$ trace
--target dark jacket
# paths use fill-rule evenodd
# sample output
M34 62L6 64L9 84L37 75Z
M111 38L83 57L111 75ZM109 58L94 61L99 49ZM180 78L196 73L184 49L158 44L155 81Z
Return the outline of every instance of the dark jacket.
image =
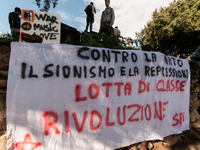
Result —
M84 10L86 12L87 16L87 20L88 24L89 22L94 23L94 14L92 12L92 8L93 6L92 5L88 5Z
M20 29L20 17L16 14L14 12L10 12L12 13L9 13L9 20L10 28L13 28Z

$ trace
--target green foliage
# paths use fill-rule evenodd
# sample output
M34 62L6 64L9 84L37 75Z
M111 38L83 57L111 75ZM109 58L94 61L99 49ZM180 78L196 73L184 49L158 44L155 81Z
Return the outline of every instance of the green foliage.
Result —
M134 41L129 37L127 38L120 36L119 36L112 34L109 37L107 34L103 33L92 33L82 32L81 35L81 39L79 43L78 43L79 45L88 46L101 47L105 47L109 45L116 49L136 49L138 48L133 48Z
M19 41L19 35L16 35L14 32L14 35L7 33L3 33L1 34L0 35L0 41L3 42L1 41L5 42L18 41ZM19 34L19 33L18 32L18 34Z
M83 32L79 34L81 34L81 38L80 42L73 43L73 44L78 45L89 46L100 47L104 47L119 49L133 49L137 50L139 48L133 47L134 41L129 37L127 38L120 36L113 35L113 34L109 36L107 34L103 33L89 33ZM19 41L19 33L17 32L12 32L12 34L6 33L0 34L0 41L5 41L9 42L14 41ZM109 47L110 46L112 47Z
M154 51L160 51L164 53L169 50L169 53L180 54L181 54L185 53L186 55L192 51L199 45L200 45L200 1L198 0L178 0L173 2L166 8L161 7L159 11L157 9L153 12L152 17L152 18L141 31L141 32L136 33L137 40L135 41L139 42L141 47L147 44L151 45Z
M40 10L41 11L48 12L48 10L49 10L51 5L50 4L54 5L53 6L53 8L55 8L57 4L57 1L59 0L42 0L42 3L41 0L35 0L36 4Z

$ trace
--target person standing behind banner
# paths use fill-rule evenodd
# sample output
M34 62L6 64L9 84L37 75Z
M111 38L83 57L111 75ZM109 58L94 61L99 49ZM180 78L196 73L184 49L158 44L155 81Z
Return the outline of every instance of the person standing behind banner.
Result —
M109 34L114 32L114 30L112 26L113 26L115 20L115 16L114 9L110 7L110 0L105 0L105 4L106 8L105 9L102 13L100 23L100 32L103 32Z
M87 22L85 31L86 33L90 24L90 32L92 32L92 25L94 22L94 13L96 13L96 9L92 1L90 4L91 5L89 5L83 10L85 11L87 15L86 22L86 24Z
M14 12L10 12L8 18L10 26L11 31L13 38L17 38L18 40L19 36L20 28L20 24L21 18L19 17L21 14L21 9L17 7L15 7L15 11Z
M21 9L17 7L15 7L15 11L14 12L10 12L9 15L9 22L11 31L18 31L19 33L20 29L20 20L21 20L19 16L21 15Z
M121 34L121 33L117 26L114 28L114 35L116 35L120 36Z

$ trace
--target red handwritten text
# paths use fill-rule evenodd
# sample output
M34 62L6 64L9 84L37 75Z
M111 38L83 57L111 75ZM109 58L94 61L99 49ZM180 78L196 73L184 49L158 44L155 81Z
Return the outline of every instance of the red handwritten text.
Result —
M173 127L179 125L179 124L182 125L182 124L185 120L185 112L182 112L178 114L177 112L172 118L175 123L172 124Z
M88 97L87 97L85 96L81 96L81 92L82 86L79 84L78 83L75 87L75 101L77 102L86 101L88 98L89 97L91 100L97 99L100 93L100 88L95 84L90 84L88 88L88 93ZM122 88L125 96L128 95L130 95L132 90L132 86L130 82L125 83L123 82L115 82L114 84L110 82L106 82L102 84L102 87L105 87L105 96L109 98L110 88L113 88L113 86L117 87L117 91L116 92L119 97L121 96L122 90Z
M99 129L103 124L103 122L106 127L113 127L117 124L121 125L122 126L127 123L142 121L150 121L154 119L161 121L165 118L164 111L165 113L165 108L168 103L168 101L164 102L164 103L160 101L158 102L154 102L154 105L152 106L149 104L143 106L139 104L125 105L122 107L118 107L117 110L113 110L109 107L106 108L106 115L103 117L101 113L96 110L82 112L82 118L79 116L81 115L76 113L78 112L74 112L70 113L67 109L64 113L65 125L65 133L68 133L70 130L70 121L73 121L75 125L77 132L82 132L86 123L88 117L89 119L89 127L91 131L94 131ZM58 121L58 115L56 112L52 111L48 111L43 113L44 125L44 133L47 137L50 133L50 127L55 133L56 134L60 134L60 132L57 126L56 125ZM96 118L95 122L94 118ZM79 117L76 116L78 115Z

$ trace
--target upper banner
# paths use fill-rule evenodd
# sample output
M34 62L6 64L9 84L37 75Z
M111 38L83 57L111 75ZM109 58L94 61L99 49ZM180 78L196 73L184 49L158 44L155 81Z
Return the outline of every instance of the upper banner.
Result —
M29 35L36 34L43 38L43 43L58 43L56 44L60 43L60 25L61 19L60 15L57 15L45 12L30 10L28 10L22 9L21 16L21 24L20 33L20 37L19 41L22 42L23 42L23 36L28 34Z
M15 148L21 150L26 146L30 149L45 150L108 150L147 140L162 139L166 136L173 134L178 134L185 130L189 130L189 105L190 83L190 71L189 64L187 60L165 55L159 52L149 52L138 50L113 50L105 48L75 46L64 44L45 44L18 42L11 43L11 53L7 91L7 149Z

